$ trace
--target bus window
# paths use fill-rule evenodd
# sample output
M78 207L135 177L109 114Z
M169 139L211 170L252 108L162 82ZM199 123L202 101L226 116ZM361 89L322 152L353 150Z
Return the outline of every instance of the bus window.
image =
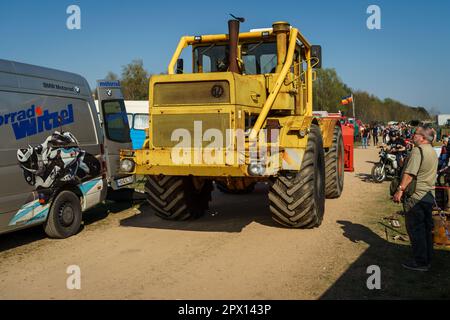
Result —
M149 128L149 115L147 114L135 114L134 116L134 120L133 129L138 130L144 130Z
M127 113L128 122L130 130L133 126L133 114L129 113Z

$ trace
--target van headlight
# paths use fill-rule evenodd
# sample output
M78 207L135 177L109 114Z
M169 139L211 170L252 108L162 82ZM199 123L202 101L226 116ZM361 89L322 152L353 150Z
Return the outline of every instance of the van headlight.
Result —
M132 172L134 169L135 165L134 161L133 161L129 159L122 159L120 163L120 168L122 172Z

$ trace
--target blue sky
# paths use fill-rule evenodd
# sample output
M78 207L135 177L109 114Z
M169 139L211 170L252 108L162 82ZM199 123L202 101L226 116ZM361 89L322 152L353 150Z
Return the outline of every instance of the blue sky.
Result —
M367 0L264 1L149 1L139 0L117 1L96 0L68 1L64 0L42 1L13 1L1 0L0 5L0 58L46 66L78 73L86 77L93 87L95 80L102 78L110 71L120 74L121 67L136 58L143 59L146 69L152 73L164 72L180 36L190 34L226 33L228 13L246 17L247 21L241 26L242 30L271 26L273 21L286 20L300 29L311 42L322 45L324 67L334 67L343 80L352 88L365 90L382 98L390 97L413 106L435 107L444 113L450 113L450 0L409 1L405 0ZM80 5L81 11L82 29L73 31L66 29L66 8L72 4ZM382 30L367 30L367 6L375 4L381 7Z

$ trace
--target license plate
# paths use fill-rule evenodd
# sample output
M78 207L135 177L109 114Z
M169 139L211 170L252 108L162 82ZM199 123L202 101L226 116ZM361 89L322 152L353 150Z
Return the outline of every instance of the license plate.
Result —
M117 180L116 181L118 187L122 187L122 186L130 184L134 182L134 178L133 176L129 176L129 177L122 178Z

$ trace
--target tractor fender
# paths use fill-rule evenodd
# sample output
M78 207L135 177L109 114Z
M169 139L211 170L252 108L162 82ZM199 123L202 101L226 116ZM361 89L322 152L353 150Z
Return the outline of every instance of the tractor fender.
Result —
M288 116L290 117L276 118L273 120L279 123L278 152L272 154L274 162L278 162L279 160L279 167L281 170L296 171L300 170L304 154L307 146L309 130L316 118L306 116L302 117L296 116ZM278 158L278 161L274 160Z
M323 141L323 143L324 149L328 149L332 146L333 140L334 130L336 126L341 126L339 119L333 118L316 118L316 119L321 130Z

